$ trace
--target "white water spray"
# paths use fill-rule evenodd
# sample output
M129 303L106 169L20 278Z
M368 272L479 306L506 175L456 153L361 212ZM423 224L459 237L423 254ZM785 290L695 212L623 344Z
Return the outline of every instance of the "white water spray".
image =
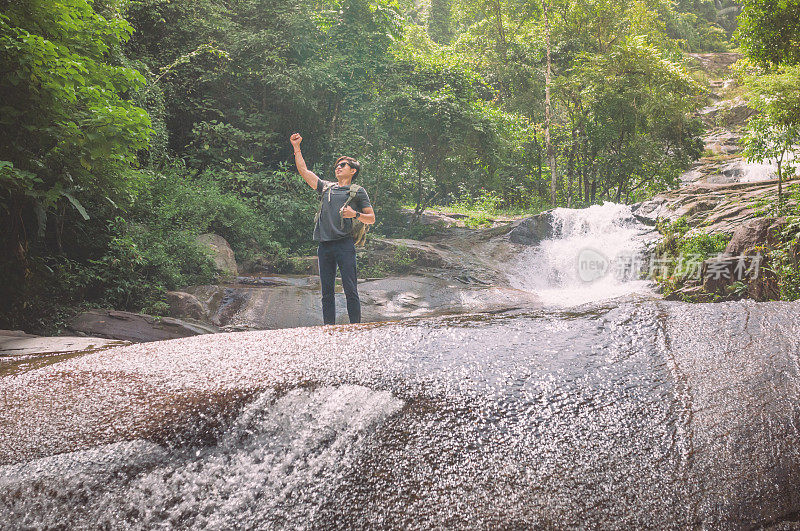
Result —
M629 206L606 202L602 205L595 205L585 209L556 208L553 212L553 227L555 236L523 252L513 271L509 273L511 284L516 288L536 293L546 305L571 306L649 291L649 282L637 279L643 260L644 244L642 240L643 227L633 216Z

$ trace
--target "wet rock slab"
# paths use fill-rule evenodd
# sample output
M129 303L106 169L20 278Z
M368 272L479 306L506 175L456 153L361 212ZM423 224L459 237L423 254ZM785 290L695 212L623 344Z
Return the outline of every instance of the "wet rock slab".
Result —
M436 276L406 275L377 279L362 279L359 283L363 322L380 322L415 317L453 314L507 311L513 309L537 307L540 303L535 295L505 286L494 286L481 279L465 274L451 273L442 278ZM219 327L238 330L277 329L322 325L321 297L318 279L310 278L307 285L257 286L197 286L188 289L201 300L207 302L212 321ZM335 294L338 324L347 323L346 300L341 286L337 284Z
M634 215L643 223L654 224L658 221L672 222L682 217L686 217L690 228L707 233L720 233L733 234L743 222L753 219L763 207L777 199L777 181L723 184L697 183L685 186L679 189L660 193L650 200L634 205ZM800 178L784 181L784 194L791 187L800 185Z
M510 316L475 316L202 336L117 348L0 380L0 501L6 524L33 527L183 527L400 528L750 528L790 521L800 508L800 434L797 427L800 414L800 308L797 303L733 303L692 305L654 302Z
M220 331L211 325L167 317L160 318L148 315L122 311L97 309L82 313L71 319L68 323L68 328L74 332L89 336L96 336L135 342L142 342L157 341L201 334L214 333Z
M546 239L552 238L554 233L552 213L548 212L544 212L539 215L527 218L518 223L510 233L509 238L512 243L527 245L535 245Z
M127 344L126 341L95 337L71 337L67 336L57 337L45 337L27 334L16 336L0 334L0 357L7 357L28 356L42 354L64 353L105 348Z

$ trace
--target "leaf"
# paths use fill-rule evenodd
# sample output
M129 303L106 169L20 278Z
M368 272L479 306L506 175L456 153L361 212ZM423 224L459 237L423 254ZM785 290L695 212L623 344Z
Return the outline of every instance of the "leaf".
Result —
M70 193L66 192L62 192L62 195L66 197L77 211L78 211L85 220L89 220L90 218L84 207L80 203L77 199L73 197Z

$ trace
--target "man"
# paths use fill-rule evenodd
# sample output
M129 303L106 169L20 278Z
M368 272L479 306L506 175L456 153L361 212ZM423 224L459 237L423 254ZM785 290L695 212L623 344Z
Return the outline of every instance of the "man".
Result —
M350 157L340 157L336 162L334 170L337 182L326 181L321 179L307 168L300 149L302 138L297 132L290 137L298 172L309 186L315 189L320 196L321 204L320 213L315 225L313 239L319 242L318 257L322 297L323 320L326 325L335 324L335 306L334 289L337 265L338 266L347 303L347 309L350 323L361 323L361 307L357 289L357 274L355 245L351 235L352 219L357 219L367 225L374 224L376 217L365 189L359 187L356 197L346 207L345 204L349 197L351 184L360 171L361 166L358 161Z

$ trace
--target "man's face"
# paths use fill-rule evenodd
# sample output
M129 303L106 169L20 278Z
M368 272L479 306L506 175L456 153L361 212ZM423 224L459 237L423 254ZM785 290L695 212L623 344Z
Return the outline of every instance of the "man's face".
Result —
M350 164L346 161L340 161L335 168L335 174L337 178L351 179L356 172L356 170L350 166Z

